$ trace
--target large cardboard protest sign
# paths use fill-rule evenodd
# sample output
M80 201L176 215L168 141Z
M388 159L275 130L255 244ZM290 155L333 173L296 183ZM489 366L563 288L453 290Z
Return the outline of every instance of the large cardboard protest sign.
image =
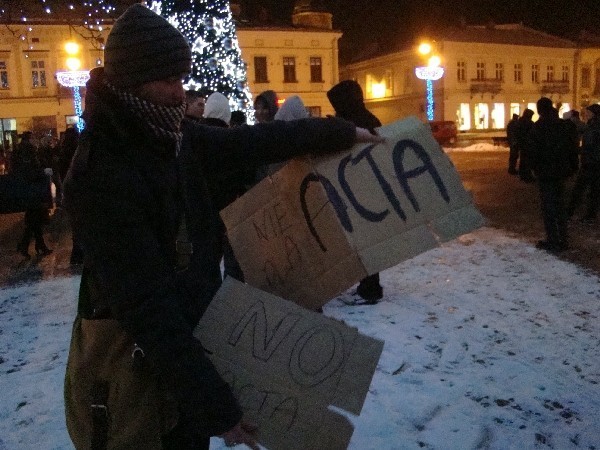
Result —
M390 267L477 228L483 224L483 218L474 206L470 194L466 192L452 163L434 139L428 127L414 117L378 129L387 142L376 145L357 145L349 151L319 158L295 159L274 175L265 179L239 199L221 212L235 254L249 284L311 308L320 306L364 277Z
M259 424L259 441L269 449L346 449L352 435L353 427L346 417L329 409L329 404L355 414L360 413L384 343L362 335L355 329L228 277L210 305L196 329L195 333L224 379L231 385L247 417Z

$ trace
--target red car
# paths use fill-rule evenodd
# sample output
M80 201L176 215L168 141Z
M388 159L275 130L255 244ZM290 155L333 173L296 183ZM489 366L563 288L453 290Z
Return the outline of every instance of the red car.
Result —
M433 135L436 140L440 145L449 144L454 144L457 139L457 132L458 134L456 123L452 121L433 121L429 123Z

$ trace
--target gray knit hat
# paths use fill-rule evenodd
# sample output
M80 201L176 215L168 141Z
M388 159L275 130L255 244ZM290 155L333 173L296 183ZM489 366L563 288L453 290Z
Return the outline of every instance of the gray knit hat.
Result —
M184 36L165 19L141 4L135 4L130 7L116 20L107 40L105 48L105 73L110 83L119 88L127 88L137 86L146 82L155 81L190 72L191 66L191 51L189 45Z

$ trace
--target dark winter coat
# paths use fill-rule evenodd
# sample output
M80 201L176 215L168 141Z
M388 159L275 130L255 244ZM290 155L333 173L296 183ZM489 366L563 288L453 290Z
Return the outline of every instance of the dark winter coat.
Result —
M506 129L507 141L510 146L514 146L516 143L517 134L517 130L519 126L519 120L518 118L516 119L511 119L508 123Z
M85 257L79 296L78 315L74 328L65 383L65 397L68 429L77 447L88 445L93 422L89 405L98 386L107 385L108 414L115 413L121 420L109 421L114 442L126 446L142 435L144 448L161 447L157 439L174 425L174 421L195 424L195 429L205 436L218 435L233 427L241 419L241 411L229 387L218 374L193 335L193 329L214 294L214 287L196 270L177 272L175 246L181 203L176 147L151 136L101 81L102 70L94 70L88 84L85 115L86 127L67 177L64 190L65 204L80 239ZM256 127L240 127L230 130L192 124L188 134L189 144L195 160L207 171L234 170L242 166L262 164L296 155L309 149L323 150L336 142L338 148L350 147L355 133L352 124L336 121L319 121ZM199 207L208 208L203 172L199 170ZM173 419L171 403L175 404L177 417ZM103 368L94 376L93 367ZM128 386L123 393L122 382Z
M581 152L581 161L582 169L593 168L597 170L600 169L600 117L594 117L588 121L587 126L583 134Z
M29 140L22 140L13 153L11 159L11 173L18 176L28 181L33 182L45 178L44 172L37 154L37 149Z
M559 118L555 109L551 114L542 116L533 126L529 134L531 166L537 178L542 181L547 180L564 179L574 174L578 167L578 138L576 126L570 121Z

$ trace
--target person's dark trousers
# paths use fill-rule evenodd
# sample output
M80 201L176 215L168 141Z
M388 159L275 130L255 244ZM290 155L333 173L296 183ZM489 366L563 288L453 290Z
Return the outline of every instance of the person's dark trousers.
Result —
M163 450L209 450L210 444L210 438L200 435L197 430L197 426L178 423L168 434L162 437L162 444Z
M600 200L600 167L591 167L583 166L579 172L572 190L569 204L567 210L568 216L572 216L575 212L580 204L585 191L589 186L588 197L587 210L585 218L592 219L596 217Z
M526 152L520 150L520 157L518 173L521 180L527 182L532 182L534 179L530 162Z
M564 204L564 181L559 179L553 179L551 180L538 180L540 194L542 215L546 234L546 239L548 243L556 247L564 247L568 245L567 221L567 213Z
M357 289L357 294L370 303L375 303L382 298L383 294L383 289L380 283L379 273L377 273L367 277L360 281L360 283Z
M47 249L43 236L42 226L48 217L48 212L46 208L33 208L26 210L24 220L25 226L25 230L19 245L19 249L26 251L29 246L32 237L35 237L35 244L36 252L40 253Z
M244 282L244 275L239 263L236 258L228 238L226 234L222 238L223 244L224 275L225 276L230 276L235 279L239 281Z
M517 170L517 163L519 156L519 152L517 146L513 145L510 146L509 155L509 161L508 172L511 174L515 175L518 173Z

